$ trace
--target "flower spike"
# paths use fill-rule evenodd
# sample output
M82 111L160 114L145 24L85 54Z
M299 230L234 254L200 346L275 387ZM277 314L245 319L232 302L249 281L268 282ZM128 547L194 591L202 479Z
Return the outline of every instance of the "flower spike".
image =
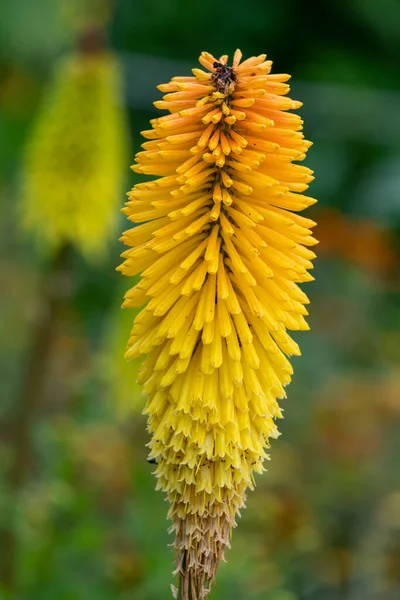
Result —
M302 160L311 144L303 138L301 117L288 111L301 106L287 97L289 75L270 75L271 63L264 54L241 61L241 52L237 49L230 67L225 56L218 59L203 51L198 61L205 70L193 69L193 77L176 77L159 88L167 94L156 106L170 113L152 121L152 129L143 133L147 140L136 157L135 172L159 176L156 180L137 184L130 193L124 212L135 226L124 233L122 240L128 247L119 270L126 276L141 274L139 282L125 294L124 308L144 307L135 319L126 354L128 360L146 354L138 379L147 398L145 412L148 416L150 459L156 461L157 488L163 490L169 499L180 599L202 600L208 596L218 566L230 541L236 517L245 503L247 489L254 489L254 474L263 472L270 439L279 436L275 420L283 416L277 400L285 397L285 386L290 382L293 371L287 356L301 354L298 346L289 335L287 330L307 330L305 305L309 300L297 284L312 280L310 273L314 253L308 248L317 243L310 231L315 222L296 214L316 201L302 194L313 179L311 170L294 162Z

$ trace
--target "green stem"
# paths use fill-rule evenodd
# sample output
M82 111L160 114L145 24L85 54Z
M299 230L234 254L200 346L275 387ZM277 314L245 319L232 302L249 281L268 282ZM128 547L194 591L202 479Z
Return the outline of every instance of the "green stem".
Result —
M28 473L33 453L32 432L37 410L43 394L44 385L48 374L48 366L60 313L64 307L66 298L69 294L70 283L69 278L69 266L70 250L69 246L63 246L53 260L43 286L41 306L42 312L35 329L31 351L15 411L10 426L10 439L9 444L13 452L13 462L6 476L8 489L14 503L19 490L23 487ZM2 551L2 557L0 563L0 590L13 596L16 585L16 565L18 549L18 541L13 523L8 522L1 525L0 534L0 547Z

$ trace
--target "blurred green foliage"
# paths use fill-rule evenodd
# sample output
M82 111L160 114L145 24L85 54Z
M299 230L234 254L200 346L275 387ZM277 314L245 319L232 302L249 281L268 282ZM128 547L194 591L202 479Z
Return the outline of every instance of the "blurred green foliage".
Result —
M395 0L329 0L323 3L289 0L260 0L187 3L176 0L121 0L113 3L109 42L114 50L195 63L201 49L220 55L240 47L246 56L267 51L276 70L293 74L294 98L304 100L305 134L315 142L306 163L317 172L310 192L321 202L306 214L319 222L315 282L306 288L311 300L309 333L298 336L304 356L295 360L295 378L288 391L281 438L272 445L270 468L249 498L225 564L220 567L212 600L394 600L400 596L400 523L399 438L396 432L400 411L400 292L399 284L400 178L400 138L390 134L398 125L399 86L398 67L400 4ZM120 313L119 304L129 284L114 272L121 247L114 241L105 266L89 267L80 256L74 254L70 299L59 317L41 403L31 420L33 439L24 486L15 494L7 487L6 474L13 459L10 428L30 352L34 327L41 312L41 282L48 266L34 254L32 241L19 232L17 211L21 156L55 58L73 45L80 19L98 10L99 2L7 0L0 4L0 228L0 273L3 283L0 323L0 527L14 526L19 549L16 556L17 590L2 597L25 600L153 600L167 597L172 562L163 497L154 491L155 482L146 459L145 419L140 414L140 393L133 383L131 399L124 380L123 347L132 316ZM131 131L135 152L158 95L155 89L146 111L130 109ZM128 84L138 89L145 83L127 68ZM331 111L327 119L315 97L325 99ZM126 165L126 190L136 181ZM0 562L9 548L0 547ZM121 218L120 231L129 225Z

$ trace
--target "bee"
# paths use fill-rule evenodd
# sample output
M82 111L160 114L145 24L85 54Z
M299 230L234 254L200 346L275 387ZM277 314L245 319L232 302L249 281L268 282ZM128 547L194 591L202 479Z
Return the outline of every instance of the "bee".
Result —
M219 92L227 95L231 90L230 88L232 83L237 83L237 77L232 67L230 67L220 62L216 61L213 63L213 67L217 70L212 74L212 79L214 84Z

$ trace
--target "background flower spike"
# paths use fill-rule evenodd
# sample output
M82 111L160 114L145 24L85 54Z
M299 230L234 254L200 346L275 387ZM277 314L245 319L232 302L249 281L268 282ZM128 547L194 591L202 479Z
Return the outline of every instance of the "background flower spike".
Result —
M123 165L128 153L127 118L123 106L122 75L117 57L105 47L96 47L97 37L89 34L83 37L81 48L59 60L39 114L28 141L22 179L21 220L24 228L33 236L44 254L53 254L66 245L72 246L88 260L97 263L104 259L109 242L115 233L117 221L116 200L123 181Z

